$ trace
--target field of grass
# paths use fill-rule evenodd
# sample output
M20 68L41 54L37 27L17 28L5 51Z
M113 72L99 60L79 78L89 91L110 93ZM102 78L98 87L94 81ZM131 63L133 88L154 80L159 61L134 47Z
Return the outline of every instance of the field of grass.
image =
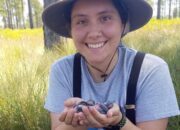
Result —
M68 44L64 44L56 46L51 50L45 50L43 43L43 33L41 29L27 30L7 30L0 30L0 98L0 130L50 130L50 121L49 117L48 112L44 110L43 106L45 98L47 92L48 82L48 77L49 69L54 60L58 59L58 58L75 52L74 46L70 40ZM169 65L170 70L175 87L179 105L180 105L180 19L172 20L171 21L167 20L161 21L153 20L145 27L139 30L129 34L122 40L130 47L143 51L157 55L163 58ZM180 116L171 118L168 130L180 130Z

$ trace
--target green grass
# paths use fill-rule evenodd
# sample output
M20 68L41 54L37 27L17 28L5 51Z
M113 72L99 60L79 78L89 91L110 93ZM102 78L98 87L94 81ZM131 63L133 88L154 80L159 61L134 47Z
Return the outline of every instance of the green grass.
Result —
M68 44L64 44L56 46L51 50L44 50L43 41L43 34L41 29L37 30L0 30L0 98L0 130L50 130L50 121L49 114L43 107L47 90L49 69L52 63L57 59L61 57L75 52L74 46L70 40ZM179 45L180 37L179 38L180 30L180 19L172 22L168 21L158 21L154 20L147 26L135 32L128 34L123 41L130 47L143 51L157 55L163 58L169 65L170 70L173 81L175 87L179 105L180 105L180 43ZM180 130L180 117L179 116L170 119L168 130Z

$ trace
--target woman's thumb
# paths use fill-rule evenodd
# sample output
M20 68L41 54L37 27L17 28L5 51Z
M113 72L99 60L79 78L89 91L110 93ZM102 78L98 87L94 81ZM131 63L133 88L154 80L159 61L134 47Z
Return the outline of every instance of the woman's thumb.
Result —
M80 98L70 98L68 99L64 102L64 105L67 107L72 107L79 102L83 100Z

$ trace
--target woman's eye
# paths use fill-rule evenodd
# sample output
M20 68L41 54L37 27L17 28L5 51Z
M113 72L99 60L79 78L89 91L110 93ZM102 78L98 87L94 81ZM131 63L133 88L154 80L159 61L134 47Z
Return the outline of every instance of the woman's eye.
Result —
M102 22L104 22L108 21L112 19L110 16L103 16L101 19Z
M77 25L83 25L87 23L85 20L79 20L78 22L77 20Z

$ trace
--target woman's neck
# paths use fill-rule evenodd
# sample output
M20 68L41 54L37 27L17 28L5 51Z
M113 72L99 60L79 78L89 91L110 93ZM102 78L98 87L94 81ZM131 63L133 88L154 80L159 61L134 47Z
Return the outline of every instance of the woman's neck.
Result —
M113 70L118 61L118 52L116 49L116 51L109 59L104 62L100 63L102 64L98 64L95 66L96 65L91 65L91 64L87 62L87 65L91 75L95 82L97 82L97 83L105 81L109 76Z

